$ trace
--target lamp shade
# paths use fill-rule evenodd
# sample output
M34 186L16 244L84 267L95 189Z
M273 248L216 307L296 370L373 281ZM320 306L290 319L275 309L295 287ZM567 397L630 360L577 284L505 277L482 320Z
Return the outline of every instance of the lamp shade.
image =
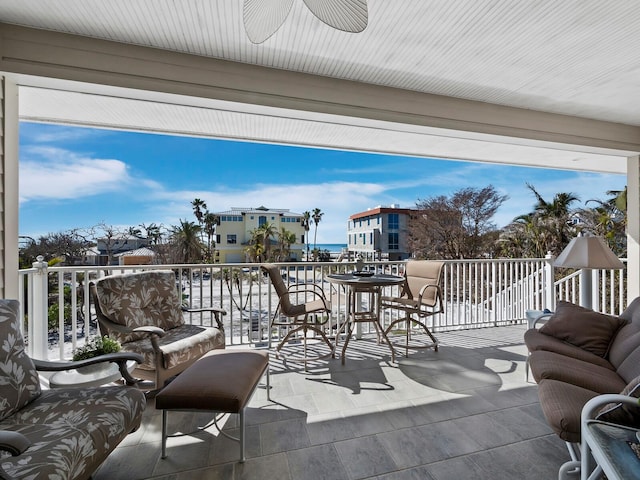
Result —
M610 269L623 269L624 265L608 246L601 237L589 236L580 236L572 239L571 241L554 262L554 266L573 268Z

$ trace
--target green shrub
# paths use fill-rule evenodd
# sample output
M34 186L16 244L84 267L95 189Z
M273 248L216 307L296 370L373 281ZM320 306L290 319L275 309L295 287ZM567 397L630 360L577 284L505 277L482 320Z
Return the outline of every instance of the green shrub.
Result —
M95 357L101 355L118 352L121 350L121 346L119 342L108 337L107 335L103 337L96 337L89 341L85 345L74 350L73 355L73 360L76 361Z
M58 329L59 323L59 304L54 302L48 309L47 316L48 314L48 328L50 331ZM70 304L65 304L64 311L64 316L65 320L70 320L72 316L72 309Z

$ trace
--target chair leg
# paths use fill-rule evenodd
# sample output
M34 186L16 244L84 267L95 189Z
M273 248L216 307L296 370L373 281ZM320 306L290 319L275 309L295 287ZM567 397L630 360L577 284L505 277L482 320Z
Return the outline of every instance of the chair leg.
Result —
M241 463L245 462L246 457L245 456L245 407L239 411L240 430L239 434L240 446L240 461Z
M406 341L405 348L405 353L408 358L409 348L409 344L411 337L411 328L412 322L414 322L421 326L432 342L431 345L412 347L415 348L433 348L437 353L438 349L438 342L437 338L433 335L427 326L423 323L417 320L412 319L408 313L407 317L394 320L389 325L384 331L385 335L389 335L394 326L402 322L406 322L406 330L405 337Z
M167 431L167 410L163 410L162 415L162 430L161 437L162 435L161 444L161 458L164 458L163 459L167 457L166 453Z
M287 341L288 341L290 337L304 328L304 327L299 326L299 327L291 329L280 342L277 348L275 349L279 352Z
M345 363L345 358L347 347L353 332L353 322L347 321L347 335L345 339L345 342L342 348L341 361L342 365L346 364Z

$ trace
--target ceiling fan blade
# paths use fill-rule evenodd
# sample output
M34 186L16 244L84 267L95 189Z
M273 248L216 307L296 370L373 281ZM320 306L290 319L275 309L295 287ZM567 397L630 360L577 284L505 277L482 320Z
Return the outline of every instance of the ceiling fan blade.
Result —
M312 13L323 22L332 27L347 32L357 33L362 31L366 28L368 21L367 0L304 0L304 2Z
M252 43L258 44L263 42L273 35L282 25L286 19L291 9L294 0L244 0L243 9L243 20L247 36Z

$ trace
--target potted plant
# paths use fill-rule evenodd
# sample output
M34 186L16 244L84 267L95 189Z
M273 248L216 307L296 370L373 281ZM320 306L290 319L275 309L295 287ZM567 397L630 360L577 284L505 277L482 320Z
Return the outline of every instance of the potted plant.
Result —
M98 356L121 351L121 346L119 342L107 336L102 337L98 336L86 342L83 346L76 348L73 352L72 360L75 361L84 360ZM80 367L84 370L91 370L97 365L90 365L86 367Z

